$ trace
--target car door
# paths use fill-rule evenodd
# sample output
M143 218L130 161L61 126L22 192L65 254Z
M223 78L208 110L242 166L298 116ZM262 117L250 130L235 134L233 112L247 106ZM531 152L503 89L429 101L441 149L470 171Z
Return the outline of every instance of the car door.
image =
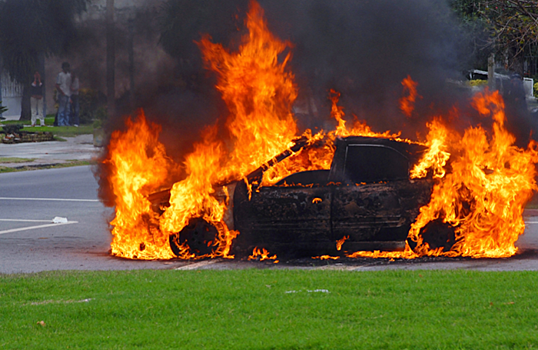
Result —
M349 144L346 148L342 178L342 185L334 188L332 208L332 231L334 239L339 239L345 236L349 236L349 241L366 241L405 240L411 221L407 210L409 206L413 207L416 203L406 201L405 196L414 196L413 189L417 186L409 181L409 162L407 157L394 148L379 144Z
M328 242L330 233L330 220L332 189L324 184L298 183L264 187L252 191L249 196L248 186L243 182L236 187L234 199L234 217L235 227L240 233L236 243L240 245L257 246L267 248L272 247L295 246L299 249L315 245L321 241ZM325 180L329 172L325 171Z

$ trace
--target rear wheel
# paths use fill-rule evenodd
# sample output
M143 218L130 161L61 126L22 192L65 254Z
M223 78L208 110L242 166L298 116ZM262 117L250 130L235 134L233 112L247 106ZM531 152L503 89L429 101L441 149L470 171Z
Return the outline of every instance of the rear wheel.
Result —
M190 248L190 252L199 256L202 255L210 254L212 251L218 235L218 231L215 226L201 218L190 219L189 224L183 228L180 232L172 235L169 238L170 245L173 252L177 257L181 254L180 246L186 245Z

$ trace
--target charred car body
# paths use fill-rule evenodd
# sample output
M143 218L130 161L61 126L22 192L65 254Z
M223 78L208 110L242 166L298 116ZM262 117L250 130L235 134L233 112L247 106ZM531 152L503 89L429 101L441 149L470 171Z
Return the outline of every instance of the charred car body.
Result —
M404 248L408 232L421 207L429 202L433 184L430 178L411 180L409 175L411 166L417 163L425 150L425 146L382 138L352 136L335 139L335 151L330 169L300 172L291 175L270 186L255 187L260 183L266 169L304 147L306 143L297 142L295 146L279 155L240 181L227 185L229 205L224 220L229 228L240 232L233 242L231 253L239 257L249 256L255 247L264 248L280 257L324 255L337 255L346 251L351 252L362 250L399 250ZM212 248L207 245L216 237L217 229L201 219L194 219L180 232L170 237L171 249L178 255L178 244L187 244L191 251L201 255L210 253ZM169 191L157 194L150 198L157 207L168 204Z

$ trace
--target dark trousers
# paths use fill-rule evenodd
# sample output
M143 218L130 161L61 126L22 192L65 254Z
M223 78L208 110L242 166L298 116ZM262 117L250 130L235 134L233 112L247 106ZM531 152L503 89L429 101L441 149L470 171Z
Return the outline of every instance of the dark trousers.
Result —
M79 109L80 111L79 104L79 95L71 95L70 119L70 125L79 125Z

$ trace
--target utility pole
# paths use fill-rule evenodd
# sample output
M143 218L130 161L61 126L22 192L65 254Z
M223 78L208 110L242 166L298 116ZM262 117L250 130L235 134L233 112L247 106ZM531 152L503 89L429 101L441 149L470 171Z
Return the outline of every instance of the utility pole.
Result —
M114 0L106 0L106 31L107 49L106 72L107 98L108 115L111 116L115 114L116 107L115 104L115 35L114 12Z
M130 17L128 21L128 47L129 67L130 89L130 104L131 112L134 111L135 101L135 90L134 69L135 71L134 62L134 18ZM133 11L134 13L134 8Z
M2 108L2 92L3 90L2 85L3 67L3 62L1 56L0 59L0 111ZM0 120L4 120L3 113L0 112Z
M496 83L494 73L495 75L495 54L493 53L492 52L488 58L488 85L490 90L492 91L496 89Z
M40 72L42 81L46 82L47 84L47 79L45 71L45 57L44 53L40 53L38 57L38 71ZM43 118L46 118L47 105L46 100L46 87L47 86L43 85L42 90L42 97L43 101L42 108L43 106L42 114Z

